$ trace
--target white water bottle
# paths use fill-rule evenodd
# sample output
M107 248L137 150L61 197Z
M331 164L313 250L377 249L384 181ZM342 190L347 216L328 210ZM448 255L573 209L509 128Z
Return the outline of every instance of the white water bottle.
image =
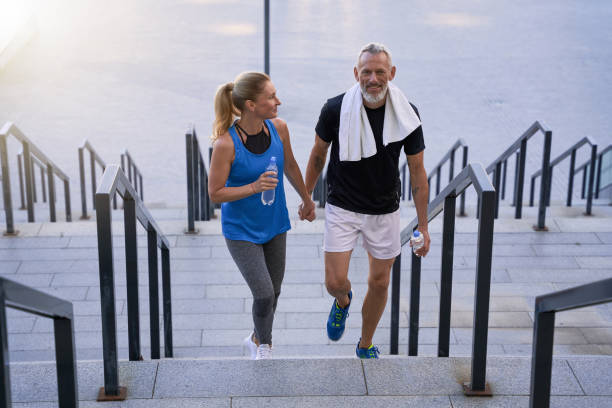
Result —
M423 247L424 243L424 239L422 234L417 230L415 230L412 235L411 240L413 252L415 252L422 247Z
M274 203L275 197L275 189L270 190L266 190L262 192L261 196L261 200L264 205L270 205L270 206ZM272 155L269 165L265 168L266 172L269 171L275 171L278 175L278 168L276 162L276 157Z

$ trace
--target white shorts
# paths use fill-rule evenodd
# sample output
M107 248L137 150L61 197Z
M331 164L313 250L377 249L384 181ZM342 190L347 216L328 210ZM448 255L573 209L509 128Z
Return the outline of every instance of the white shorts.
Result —
M401 254L400 233L400 209L392 213L377 215L372 215L357 213L326 203L325 210L325 227L323 249L327 252L345 252L353 249L360 234L362 235L363 246L370 255L377 259L391 259Z

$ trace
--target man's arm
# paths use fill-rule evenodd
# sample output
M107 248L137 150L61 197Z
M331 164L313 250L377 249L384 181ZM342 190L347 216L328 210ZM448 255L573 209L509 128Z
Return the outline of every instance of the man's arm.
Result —
M424 167L424 162L423 160L424 152L422 151L413 155L407 155L407 160L410 173L410 179L412 187L412 194L416 209L418 221L418 229L423 235L424 239L424 243L423 247L416 251L416 255L420 256L424 256L428 253L430 245L430 239L428 231L428 221L427 217L428 197L429 189L426 171Z
M315 142L311 152L306 171L305 182L306 188L309 194L312 194L317 181L324 168L327 156L327 152L330 145L331 144L326 142L317 135L315 135Z

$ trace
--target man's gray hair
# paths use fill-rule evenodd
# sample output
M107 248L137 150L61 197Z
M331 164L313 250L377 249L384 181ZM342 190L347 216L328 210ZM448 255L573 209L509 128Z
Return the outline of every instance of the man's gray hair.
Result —
M361 51L359 53L358 57L357 66L359 65L360 61L362 55L367 52L373 55L383 52L387 55L390 65L392 65L392 58L390 50L382 43L371 42L362 47Z

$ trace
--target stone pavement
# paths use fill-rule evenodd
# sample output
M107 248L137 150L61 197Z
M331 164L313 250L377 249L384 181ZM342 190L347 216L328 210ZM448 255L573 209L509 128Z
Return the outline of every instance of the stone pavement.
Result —
M82 361L78 363L79 398L81 407L110 407L114 408L159 407L193 408L198 407L232 408L241 407L372 407L457 408L478 407L515 408L528 406L530 359L523 357L492 357L488 359L488 380L495 397L470 398L463 396L461 384L470 378L470 358L400 357L389 357L375 361L362 361L355 358L291 359L256 361L233 359L163 359L159 361L120 362L120 384L128 388L128 399L123 402L94 402L103 379L102 362ZM554 359L552 374L551 406L557 408L609 408L612 404L612 357L569 357ZM14 408L55 408L57 397L55 367L53 363L18 363L12 365ZM39 384L35 389L30 386L34 383Z

